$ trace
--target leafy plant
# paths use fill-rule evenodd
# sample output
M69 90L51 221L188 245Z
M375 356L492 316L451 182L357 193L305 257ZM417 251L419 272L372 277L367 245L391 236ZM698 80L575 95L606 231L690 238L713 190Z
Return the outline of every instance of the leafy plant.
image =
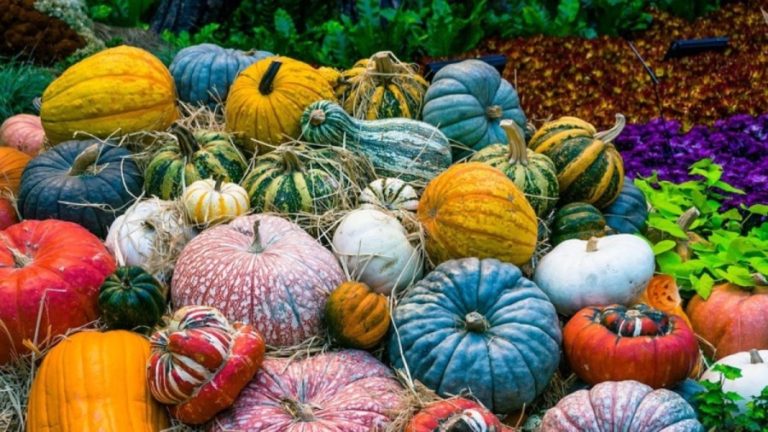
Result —
M25 113L34 113L33 100L42 94L45 89L55 78L54 71L51 69L38 67L31 64L13 59L0 59L0 122L6 118L16 114Z
M690 21L694 19L716 10L720 7L720 0L653 0L652 3L655 7L668 12L672 14L686 19Z
M89 14L93 20L112 25L135 27L141 25L141 19L156 2L156 0L89 0L87 3Z
M720 380L716 382L705 380L699 382L705 390L694 396L694 403L699 414L699 419L707 430L725 430L737 432L759 432L768 430L768 387L764 388L759 396L746 404L746 413L740 414L736 403L744 398L734 391L723 391L723 385L726 380L733 380L742 377L740 369L726 365L718 364L713 369L721 374Z

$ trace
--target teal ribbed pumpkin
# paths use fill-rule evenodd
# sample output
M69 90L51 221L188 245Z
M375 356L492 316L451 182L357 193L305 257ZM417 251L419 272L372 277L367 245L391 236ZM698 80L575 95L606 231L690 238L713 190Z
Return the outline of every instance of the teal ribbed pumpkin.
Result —
M155 153L145 172L145 189L148 195L154 195L165 200L177 198L183 193L184 187L198 180L219 177L225 182L239 183L248 167L246 161L236 146L232 143L229 135L225 133L201 130L194 133L178 125L174 125L171 129L172 134L177 138L177 143L170 144L163 147Z
M522 190L539 218L545 218L557 203L559 194L559 185L554 164L547 156L536 153L526 147L524 133L514 121L508 120L502 120L501 125L507 136L507 144L494 144L481 150L472 157L471 161L486 163L502 171Z
M599 210L590 204L578 202L566 205L559 209L555 215L550 236L550 242L552 246L556 246L566 240L573 239L587 240L592 237L603 237L606 233L606 222Z
M525 131L526 125L526 117L521 107L517 92L509 82L502 78L495 68L479 60L466 60L459 63L449 65L439 70L435 75L425 97L422 117L424 121L438 127L448 138L461 144L467 149L454 149L454 161L468 155L468 149L477 151L491 144L506 142L506 134L499 124L502 119L511 119Z
M98 302L102 318L110 329L124 329L129 330L140 327L145 330L151 328L159 322L166 309L167 289L156 279L140 267L136 266L118 267L115 272L106 279L102 285L99 293Z
M648 215L648 207L646 199L642 191L635 186L630 178L625 178L623 187L619 195L614 202L603 211L607 225L618 233L634 234L644 232Z

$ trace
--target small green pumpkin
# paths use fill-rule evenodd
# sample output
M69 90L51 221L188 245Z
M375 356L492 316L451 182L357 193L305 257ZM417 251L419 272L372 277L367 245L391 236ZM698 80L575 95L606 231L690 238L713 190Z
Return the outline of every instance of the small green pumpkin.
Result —
M175 123L171 128L171 132L176 138L178 142L164 146L154 155L145 172L145 189L148 195L154 195L165 200L173 199L181 196L185 187L198 180L212 178L219 176L226 182L239 183L247 169L247 162L228 135L224 133L201 130L194 133Z
M573 239L587 240L592 237L601 237L605 235L606 231L606 222L603 216L599 210L590 204L580 202L576 202L564 206L556 212L550 237L550 241L553 247L566 240Z
M523 130L512 120L502 120L500 125L507 135L507 144L494 144L484 148L474 155L470 160L487 164L502 171L522 190L538 217L542 218L547 216L557 203L559 194L559 186L556 169L553 162L545 155L536 153L526 147L525 139Z
M102 318L110 329L123 329L130 330L138 327L145 328L151 328L159 322L166 308L167 290L159 281L140 267L136 266L117 267L115 272L106 279L101 286L98 301Z

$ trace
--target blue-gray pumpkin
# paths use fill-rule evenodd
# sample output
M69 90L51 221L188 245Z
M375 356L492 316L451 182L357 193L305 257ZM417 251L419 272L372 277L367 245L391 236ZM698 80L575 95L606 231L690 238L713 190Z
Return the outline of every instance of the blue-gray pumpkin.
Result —
M507 137L499 122L504 119L512 119L522 130L526 130L526 116L521 108L517 92L509 82L502 78L495 68L479 60L466 60L459 63L448 65L437 72L425 96L423 110L423 120L438 127L448 138L459 143L463 148L454 148L454 161L468 155L470 149L476 151L495 143L506 142Z
M497 413L509 413L534 400L544 389L558 365L560 356L561 330L555 309L546 296L533 282L523 277L517 266L492 259L463 258L444 262L411 289L400 302L393 314L395 331L391 333L388 348L389 361L394 368L403 369L406 363L412 377L443 396L468 390L483 404Z
M213 44L206 43L188 47L179 51L170 65L170 70L175 82L179 99L188 103L204 105L212 105L219 101L225 100L231 85L239 72L259 60L274 55L265 51L244 51L223 48Z
M77 223L101 238L105 237L114 219L125 211L141 193L143 180L139 169L128 150L97 140L65 141L39 155L28 164L23 172L17 208L24 219L56 219Z
M646 199L642 191L634 185L631 179L625 178L624 184L620 193L616 199L611 205L604 209L603 214L608 226L618 233L625 234L630 234L641 233L645 231L646 223L648 216L648 207Z

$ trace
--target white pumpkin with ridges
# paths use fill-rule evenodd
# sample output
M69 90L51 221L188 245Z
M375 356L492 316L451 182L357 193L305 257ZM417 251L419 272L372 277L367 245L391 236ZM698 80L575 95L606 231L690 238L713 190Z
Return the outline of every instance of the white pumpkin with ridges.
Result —
M761 394L762 390L768 386L768 350L751 350L732 354L719 360L708 369L701 377L701 381L708 381L715 382L719 381L721 377L721 373L713 370L714 366L721 364L741 369L741 377L733 380L723 380L723 392L734 392L745 398L736 402L741 412L745 412L747 403Z
M249 208L249 197L245 189L236 183L224 182L220 179L203 179L194 182L185 189L181 200L184 205L188 218L198 225L211 225L228 221L246 213Z

